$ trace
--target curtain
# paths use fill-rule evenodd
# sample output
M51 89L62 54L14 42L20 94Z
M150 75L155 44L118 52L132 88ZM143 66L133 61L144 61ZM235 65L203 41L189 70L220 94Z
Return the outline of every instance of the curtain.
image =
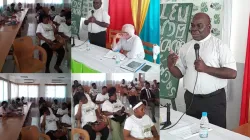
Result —
M38 97L39 87L38 85L18 85L18 96L16 97L22 98L20 97L24 97L26 101L35 103L35 105L38 101Z
M2 12L3 8L3 0L0 0L0 14Z
M142 28L144 24L145 19L147 14L150 1L151 0L131 0L131 4L132 12L133 19L137 35L138 34L140 33ZM140 19L138 19L138 12L140 16ZM139 8L140 6L140 11L138 10ZM139 24L138 26L138 22L140 22Z
M79 82L83 85L86 85L91 87L92 82L93 83L96 83L97 87L97 88L100 92L102 88L102 86L106 86L106 73L98 73L94 74L82 74L81 77L81 82Z
M18 85L13 83L11 83L11 100L15 100L18 96Z
M127 84L128 84L132 81L134 80L134 73L112 73L112 77L111 82L112 80L112 85L119 84L121 83L122 79L125 79L126 83Z
M109 8L108 12L110 17L110 25L107 32L108 34L110 29L117 30L121 30L123 25L126 24L130 24L134 25L133 21L131 5L131 0L109 0ZM107 33L107 41L108 43L109 36ZM111 43L110 41L109 43Z
M60 10L64 8L64 1L62 0L39 0L43 2L40 2L41 6L50 8L50 6L55 6L56 11L59 13L60 13Z
M160 0L151 0L150 3L147 14L143 27L140 33L140 37L143 41L148 42L159 45L160 43L160 8ZM145 59L151 62L153 62L153 60L152 56L147 55L146 54ZM159 65L160 61L160 60L159 55L156 61ZM146 49L152 51L152 49L145 46L144 45L144 49Z
M246 54L245 64L244 75L243 84L242 93L241 108L240 121L240 125L247 123L248 123L248 119L249 115L248 117L249 107L249 102L250 86L250 17L249 19L249 23L248 34L248 38Z
M0 81L0 102L4 101L8 101L8 82L1 80Z
M49 102L53 103L53 100L56 99L57 99L59 104L63 103L61 102L66 102L66 91L67 93L66 88L67 90L66 85L46 85L45 88L45 100Z

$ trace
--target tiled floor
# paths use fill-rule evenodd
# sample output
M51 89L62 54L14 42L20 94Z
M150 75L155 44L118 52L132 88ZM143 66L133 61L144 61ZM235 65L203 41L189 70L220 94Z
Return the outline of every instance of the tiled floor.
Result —
M33 44L36 45L36 31L37 23L35 18L35 14L33 13L31 13L27 15L27 20L25 24L23 30L22 28L21 35L24 36L28 36L32 37L33 41ZM14 60L12 56L7 56L5 63L2 70L3 73L9 73L18 72L14 64ZM61 68L64 73L69 73L70 71L68 66L70 62L69 55L67 55L71 52L66 52L64 58L64 59L61 65ZM52 59L51 61L50 68L50 72L53 73L58 73L54 70L54 66L56 62L57 56L56 58L56 54L54 54ZM34 54L35 57L38 57L38 55L36 51ZM44 73L44 70L40 72L40 73Z

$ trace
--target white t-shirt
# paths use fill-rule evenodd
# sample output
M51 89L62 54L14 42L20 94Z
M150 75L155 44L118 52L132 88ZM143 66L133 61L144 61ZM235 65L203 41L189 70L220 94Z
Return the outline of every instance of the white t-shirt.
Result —
M104 95L100 93L101 94L97 94L96 101L102 101L109 100L109 97L107 92L105 95ZM102 103L100 106L102 107Z
M89 93L93 96L96 96L98 93L98 89L91 88Z
M124 84L121 83L120 86L122 87L126 87L126 83Z
M104 22L108 24L110 24L110 17L107 12L102 9L103 8L100 8L97 10L94 9L94 13L93 15L96 19L97 21ZM93 33L98 33L104 31L106 31L107 28L102 27L98 25L95 23L89 23L88 26L88 32ZM90 17L92 17L91 9L88 13L88 15L86 18L87 21Z
M194 46L197 42L200 46L199 53L199 55L205 63L206 65L217 68L226 67L235 70L237 70L236 66L236 62L230 49L227 45L223 44L223 42L219 39L215 37L210 34L204 39L200 41L198 41L192 40L185 44L180 48L179 53L179 58L176 64L176 65L184 76L183 79L183 83L184 89L193 92L197 74L197 71L195 70L194 63L196 59L196 57L194 49ZM208 94L217 90L223 88L227 86L227 79L224 79L218 78L202 72L199 72L195 89L194 94Z
M56 121L60 120L57 118L52 114L48 115L46 117L45 124L46 122L45 127L45 133L46 133L51 130L54 131L58 130L57 129L57 126ZM43 114L40 118L40 123L42 123L44 116Z
M52 17L55 17L57 14L57 12L55 11L50 10L48 14Z
M58 32L60 32L67 36L67 37L71 37L71 26L69 26L64 22L62 23L61 23L59 27Z
M95 122L97 121L96 110L97 108L98 110L98 106L92 102L88 102L87 104L82 104L82 109L81 114L82 112L81 116L82 114L81 123L82 121L81 127L82 127L88 123L89 122ZM79 105L78 103L75 107L75 114L76 116L79 106Z
M123 38L120 39L118 43L114 46L111 47L113 47L112 50L115 51L120 51L122 49L129 52L127 54L126 56L129 58L138 58L143 60L145 56L144 48L141 40L137 35L133 35L132 37L127 40Z
M61 122L66 124L71 125L72 124L71 121L71 117L67 114L66 114L61 118Z
M51 40L52 41L56 40L55 39L53 28L50 24L39 23L37 27L36 33L41 33L43 37L46 37L44 38ZM46 41L42 40L41 40L41 45Z
M68 114L68 108L67 108L64 110L60 108L57 110L57 114L60 115Z
M122 109L124 106L120 100L118 98L115 104L114 102L113 104L108 100L105 101L102 106L102 111L112 112L116 112ZM107 117L112 118L115 116L111 115Z
M130 131L130 135L133 137L138 139L151 138L153 137L151 130L151 127L155 125L154 124L151 119L148 115L145 115L141 118L140 119L136 117L133 115L129 117L128 117L125 122L124 129Z
M88 100L88 101L92 101L90 95L86 93L85 94L85 95Z
M66 20L64 16L62 18L60 15L56 15L53 21L59 24L63 23L61 22L66 22Z

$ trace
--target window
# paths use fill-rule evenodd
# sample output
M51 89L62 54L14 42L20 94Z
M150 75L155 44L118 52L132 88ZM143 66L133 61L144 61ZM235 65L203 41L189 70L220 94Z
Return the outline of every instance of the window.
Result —
M20 97L24 96L22 97L31 98L38 98L38 85L19 85L18 90L18 96Z
M0 0L0 8L4 7L3 6L3 0Z
M63 4L63 0L44 0L43 3L52 4Z
M106 81L106 74L105 73L101 73L99 74L81 74L81 81L90 81L88 82L95 81L93 82L100 81Z
M132 82L134 78L134 74L132 73L112 73L112 81L122 81L120 80L125 79L125 81L129 82L128 81L130 82L131 80Z
M7 0L7 4L10 5L12 3L16 3L16 6L18 2L19 4L19 2L23 4L27 3L32 4L36 3L35 2L35 0Z
M13 83L11 83L11 99L14 99L18 97L18 85L17 85Z
M47 85L46 87L46 91L44 92L46 92L45 96L48 98L66 98L66 86L62 85Z
M8 99L8 82L1 80L0 81L0 101L7 101Z

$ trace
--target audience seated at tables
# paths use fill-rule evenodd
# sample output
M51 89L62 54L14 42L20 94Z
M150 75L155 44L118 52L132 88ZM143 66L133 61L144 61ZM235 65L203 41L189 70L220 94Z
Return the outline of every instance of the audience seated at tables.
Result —
M134 115L132 115L126 119L123 131L124 138L125 140L134 139L153 140L159 140L159 135L154 124L149 116L145 114L145 105L141 102L137 102L133 107Z
M12 3L10 9L11 14L12 13L16 13L17 11L15 8L15 3Z
M95 102L96 104L100 105L101 108L102 106L102 105L105 101L109 99L109 97L107 91L107 87L105 86L102 87L102 92L98 94L97 95Z
M18 107L15 101L16 100L12 100L10 106L9 104L9 109L12 111L14 111L18 109Z
M16 99L16 105L19 107L23 106L23 103L22 103L20 98L18 96Z
M7 17L12 15L11 12L9 5L7 8L6 6L6 8L3 12L3 16Z
M53 21L56 26L59 26L61 23L66 22L65 15L65 10L61 10L60 15L56 15Z
M103 103L102 108L103 114L109 117L110 119L110 123L112 131L111 130L112 135L112 139L117 140L123 140L123 136L122 129L123 131L124 122L128 114L125 112L125 108L121 101L118 98L117 100L116 89L115 87L108 88L109 100L107 100Z
M11 110L9 110L8 103L7 101L3 101L1 104L0 111L0 116L5 117L10 116Z
M122 33L117 33L113 39L112 48L113 51L118 51L125 55L126 57L131 58L136 58L141 59L143 60L145 56L144 48L141 40L139 36L135 35L135 30L133 25L129 24L125 24L122 28ZM116 43L117 38L118 39L120 39L118 43Z
M53 24L50 20L48 15L41 15L42 22L38 24L36 33L38 37L41 41L42 46L45 50L47 54L46 70L45 71L46 73L50 73L49 66L50 68L50 63L53 55L53 51L56 51L58 55L57 54L57 59L56 64L54 67L54 68L58 73L62 73L62 71L60 68L60 66L65 54L65 51L62 44L55 38L55 33L56 35L57 31Z
M24 105L25 103L27 106L27 102L26 102L24 97L22 95L21 99L21 103Z
M71 127L72 123L71 122L71 106L70 106L66 109L68 109L68 112L62 116L61 121L62 126L67 127Z
M63 104L62 102L62 108L58 108L57 113L56 111L56 115L59 117L62 117L63 115L68 114L68 104L64 102Z
M54 6L51 6L50 9L49 13L48 13L51 18L51 20L55 20L54 19L57 14L57 13Z
M75 107L75 117L76 119L81 121L81 128L85 130L89 133L90 139L91 140L95 140L96 138L96 132L100 132L101 134L101 140L107 140L107 139L109 135L109 130L106 124L106 122L104 122L100 119L102 118L100 114L99 115L98 107L97 105L87 99L84 93L80 93L78 97L78 103ZM102 124L103 127L98 129L95 125Z
M22 11L22 3L19 2L17 5L16 10L17 11Z
M143 100L141 101L145 100L147 103L147 105L151 107L152 119L153 122L156 123L155 116L155 96L151 90L148 88L150 88L150 84L151 83L147 82L146 83L145 87L146 86L141 92L140 96L140 100Z
M96 83L92 83L91 86L91 88L89 92L91 98L94 103L95 101L96 97L98 93L98 91Z
M44 128L45 130L45 134L49 136L51 140L67 140L67 136L66 138L67 132L65 131L57 129L59 128L59 124L58 123L59 119L50 111L48 107L44 107L42 108L43 112L42 110L43 113L41 117L40 116L40 120L41 128Z

